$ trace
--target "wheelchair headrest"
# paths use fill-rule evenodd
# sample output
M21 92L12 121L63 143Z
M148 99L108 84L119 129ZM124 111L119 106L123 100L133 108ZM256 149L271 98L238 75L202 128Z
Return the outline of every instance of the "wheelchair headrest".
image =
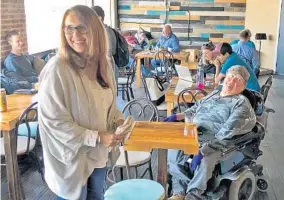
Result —
M247 89L246 89L242 92L242 96L243 94L249 101L253 109L256 110L257 108L257 103L255 94L253 93L254 92Z

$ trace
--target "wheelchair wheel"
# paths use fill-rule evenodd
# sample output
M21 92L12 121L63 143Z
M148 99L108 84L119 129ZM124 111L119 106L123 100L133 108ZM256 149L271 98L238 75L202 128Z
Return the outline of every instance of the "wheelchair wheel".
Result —
M253 197L255 192L256 186L256 179L254 174L250 171L246 171L236 180L231 182L231 184L229 190L229 200L251 200Z
M259 191L264 192L266 192L267 191L269 186L268 187L268 182L262 177L258 177L256 181L256 185Z

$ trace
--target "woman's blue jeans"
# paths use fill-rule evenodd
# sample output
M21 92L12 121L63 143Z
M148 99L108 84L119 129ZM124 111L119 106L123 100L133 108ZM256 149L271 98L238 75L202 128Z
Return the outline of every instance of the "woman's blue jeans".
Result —
M82 192L80 197L79 200L102 200L104 199L103 194L104 196L104 188L106 177L106 171L107 171L106 167L104 168L96 168L90 176L87 181L87 185L86 185L82 188ZM60 197L57 197L57 200L67 200Z

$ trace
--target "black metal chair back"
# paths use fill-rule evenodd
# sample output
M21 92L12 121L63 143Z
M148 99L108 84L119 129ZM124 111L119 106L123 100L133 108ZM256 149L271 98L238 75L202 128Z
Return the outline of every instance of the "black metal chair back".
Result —
M195 88L197 89L190 88L186 88L179 93L177 101L178 105L179 113L180 113L189 108L197 102L197 99L200 99L206 96L207 96L208 93L205 91L201 89ZM183 107L184 109L181 108Z
M131 101L126 104L122 111L125 116L132 116L134 120L139 121L157 121L159 120L158 115L158 111L156 106L149 100L145 98L139 98Z
M26 152L27 154L30 150L30 140L32 136L31 129L29 122L33 122L38 120L38 115L37 106L38 102L34 102L24 111L20 117L18 122L17 123L15 129L15 133L17 137L18 135L19 126L22 124L26 124L24 125L26 126L28 135L27 136L28 138ZM36 135L34 139L37 141L38 132L38 128L37 126L37 131Z
M156 62L157 61L160 61L160 63L158 67L156 69L155 67L156 75L160 77L161 76L165 78L165 81L169 82L171 79L175 70L174 65L174 58L172 53L166 50L161 50L156 53L154 58Z

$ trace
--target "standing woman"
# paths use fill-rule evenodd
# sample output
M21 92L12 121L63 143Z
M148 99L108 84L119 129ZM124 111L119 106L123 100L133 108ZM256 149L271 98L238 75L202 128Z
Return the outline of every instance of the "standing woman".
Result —
M123 123L123 117L116 107L116 87L113 74L113 63L107 55L107 41L104 27L102 23L98 18L94 11L86 6L79 5L71 8L66 11L63 18L61 28L61 44L58 55L52 58L42 72L40 78L39 105L39 127L42 143L45 167L45 178L49 187L58 197L58 199L68 199L72 200L79 199L90 199L103 200L103 190L106 174L106 164L108 160L108 147L115 146L123 139L124 135L114 135L115 128Z

